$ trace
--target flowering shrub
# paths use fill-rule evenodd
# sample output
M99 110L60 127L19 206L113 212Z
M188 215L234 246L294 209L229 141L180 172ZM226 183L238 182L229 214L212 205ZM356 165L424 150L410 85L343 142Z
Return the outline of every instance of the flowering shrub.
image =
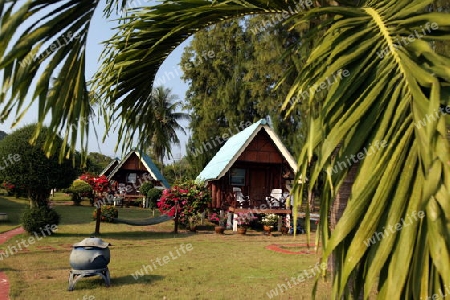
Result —
M252 215L254 214L250 213L238 213L236 217L234 219L237 223L238 227L248 227L253 220L257 219L258 218Z
M225 226L224 225L227 220L228 216L228 212L225 212L223 216L221 218L220 213L220 211L214 211L209 215L208 220L211 222L217 224L221 226Z
M194 219L197 214L203 213L207 206L211 201L211 197L207 188L201 183L190 182L171 187L173 188L164 190L160 199L157 205L162 214L166 214L171 217L175 217L176 211L179 218L180 223L188 226L190 222L189 221Z
M104 192L106 192L109 187L109 182L106 176L104 175L98 177L92 174L86 172L79 177L79 179L84 181L88 183L92 188L95 192L100 194Z
M90 199L91 205L94 205L95 200L99 201L102 197L103 193L107 191L110 185L109 181L105 175L103 175L99 177L87 172L84 172L79 178L79 179L84 181L89 184L92 188L93 192L90 196Z
M265 214L262 218L261 223L264 225L269 226L273 226L277 224L278 222L278 217L277 215L272 213L273 214Z
M103 206L101 210L101 221L104 222L113 222L115 217L116 219L118 216L118 209L115 207L111 205L105 205L107 206ZM93 220L96 220L97 216L97 209L95 209L93 213Z

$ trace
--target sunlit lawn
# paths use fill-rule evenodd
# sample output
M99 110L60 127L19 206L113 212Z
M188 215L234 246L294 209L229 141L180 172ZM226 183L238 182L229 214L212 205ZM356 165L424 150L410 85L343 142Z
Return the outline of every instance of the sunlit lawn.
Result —
M111 243L111 261L109 265L112 286L108 288L104 286L100 277L83 278L77 283L73 292L68 292L69 258L72 245L93 233L95 223L90 219L94 208L87 206L55 205L55 209L63 216L57 234L38 241L23 251L4 259L0 264L2 270L6 270L12 286L10 295L11 299L84 299L128 299L269 299L267 292L284 284L287 290L272 299L310 299L314 280L306 278L302 283L289 287L288 283L291 278L300 275L304 270L308 271L318 262L319 256L315 254L284 254L265 249L267 245L278 244L305 243L304 234L294 239L290 236L265 236L259 231L250 231L245 235L238 235L228 231L223 235L217 235L210 231L201 231L196 234L182 231L178 235L170 233L173 229L172 222L143 227L101 223L101 238ZM151 216L151 211L137 208L119 208L119 218L144 218ZM0 210L13 215L8 209L16 207L11 202L21 205L27 205L26 201L9 198L7 202L0 198ZM320 280L317 299L329 299L329 285ZM146 265L151 265L155 262L154 269L136 280L132 275ZM0 247L14 246L23 237L19 236ZM172 251L172 258L161 266L155 261L170 255ZM183 252L179 249L182 244L192 244L192 250ZM291 248L296 252L300 248Z
M51 201L60 201L71 202L71 196L68 194L61 192L55 192L53 196L51 196ZM88 204L87 200L86 202L86 206Z

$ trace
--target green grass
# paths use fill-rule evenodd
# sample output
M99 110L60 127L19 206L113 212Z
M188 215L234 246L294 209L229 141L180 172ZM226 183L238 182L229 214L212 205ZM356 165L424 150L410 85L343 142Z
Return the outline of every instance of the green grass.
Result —
M69 194L60 192L55 192L53 197L51 197L51 201L63 201L72 202L71 200L71 196Z
M101 237L112 244L110 269L112 286L108 288L103 286L101 277L83 278L77 283L73 292L68 292L69 258L72 245L89 236L94 231L95 222L90 219L94 208L88 206L55 205L55 209L62 215L61 223L56 233L31 245L23 251L2 260L1 269L6 271L11 283L10 299L84 299L94 299L127 299L196 299L269 299L266 293L289 281L292 276L296 277L305 270L309 270L320 259L318 254L302 255L293 255L278 253L264 248L271 244L305 243L304 235L294 239L290 236L265 236L260 232L249 230L246 235L237 235L228 230L225 235L217 235L210 231L201 231L196 234L182 231L178 234L169 233L173 230L172 221L152 226L140 227L105 223L101 224ZM307 279L272 299L309 299L315 279ZM151 216L151 211L137 208L119 208L119 218L145 218ZM135 280L132 274L154 261L156 266L154 270ZM320 280L317 299L329 299L329 285ZM192 250L178 256L176 250L182 245L192 244ZM171 254L176 258L161 266L155 261ZM19 236L0 247L14 246L27 235ZM10 213L4 201L0 200L0 210Z
M25 199L21 198L17 199L13 197L0 197L0 212L8 214L8 221L4 221L0 222L0 233L13 229L21 225L21 216L25 208L29 205L29 201Z

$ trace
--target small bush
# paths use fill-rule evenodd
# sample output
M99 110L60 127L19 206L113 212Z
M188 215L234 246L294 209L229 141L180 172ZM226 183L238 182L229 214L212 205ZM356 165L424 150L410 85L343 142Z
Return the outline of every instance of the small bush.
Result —
M158 200L161 198L162 194L162 190L161 189L157 189L153 188L149 190L146 195L149 202L149 208L152 209L156 209Z
M132 205L136 207L142 207L143 202L142 199L143 198L138 198L140 199L134 200Z
M152 182L147 181L145 182L140 186L139 191L142 195L147 195L148 191L154 188L154 186Z
M22 220L23 228L29 233L35 233L39 234L47 225L51 226L52 225L58 225L60 221L60 216L55 210L45 206L40 207L35 207L26 209L22 216Z
M114 222L114 218L117 218L118 216L118 209L115 207L111 205L105 205L107 206L102 206L101 211L101 221L104 222L110 222L110 223ZM96 220L97 216L97 209L95 209L93 213L93 220Z
M78 205L77 206L81 204L82 198L84 196L90 196L92 193L92 188L89 184L82 180L78 179L76 179L69 188L65 190L65 192L70 193L72 193L72 200L74 203L74 205Z

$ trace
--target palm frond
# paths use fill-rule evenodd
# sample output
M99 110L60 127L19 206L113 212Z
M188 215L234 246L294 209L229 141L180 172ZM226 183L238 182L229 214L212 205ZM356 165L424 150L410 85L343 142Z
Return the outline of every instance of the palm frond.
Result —
M79 137L84 151L87 146L87 136L89 132L89 118L91 111L90 97L86 87L85 70L85 50L88 32L93 13L98 4L98 0L89 1L73 0L58 1L46 0L25 1L2 1L0 13L0 66L2 89L0 96L0 102L2 106L0 121L5 121L12 113L16 118L14 124L19 122L34 101L38 103L38 125L35 138L39 135L39 131L47 116L51 116L50 127L52 134L48 136L46 142L46 150L50 153L55 151L53 141L57 134L61 133L64 139L64 144L69 143L70 149L65 148L61 150L60 156L74 151Z
M324 247L324 263L333 251L339 267L333 283L333 296L350 298L347 288L351 276L357 274L354 285L364 289L364 298L368 299L373 289L378 290L380 299L417 299L439 293L439 289L450 286L450 276L443 266L450 262L450 233L449 228L450 208L446 199L450 199L449 146L446 138L445 120L439 110L445 92L440 88L450 82L450 60L434 53L428 41L450 39L449 15L438 13L425 13L424 8L433 1L368 1L362 8L330 7L313 9L305 15L306 20L327 14L332 21L304 67L288 97L306 98L313 110L319 103L320 113L311 120L309 138L298 164L304 166L311 161L312 152L319 157L313 168L309 184L311 188L322 173L327 175L328 181L324 188L321 203L321 218L326 220L330 208L352 165L358 162L360 166L352 188L347 208L331 235L326 221L320 224L320 233ZM425 269L423 262L430 262ZM317 136L318 126L322 132ZM339 152L334 156L336 147Z
M261 13L279 13L287 10L289 6L295 8L298 3L294 1L264 1L260 0L244 1L211 1L203 0L195 1L184 0L180 1L166 1L154 7L144 7L128 11L129 15L124 17L120 30L109 42L103 55L104 59L101 69L97 72L95 79L99 93L105 96L110 106L112 115L111 126L118 126L119 140L124 141L124 146L130 145L133 135L149 132L150 126L142 119L134 119L147 105L147 96L152 92L152 83L159 68L166 57L181 43L197 31L221 20L245 15ZM120 123L125 119L129 121L126 123ZM142 145L145 149L150 145Z

